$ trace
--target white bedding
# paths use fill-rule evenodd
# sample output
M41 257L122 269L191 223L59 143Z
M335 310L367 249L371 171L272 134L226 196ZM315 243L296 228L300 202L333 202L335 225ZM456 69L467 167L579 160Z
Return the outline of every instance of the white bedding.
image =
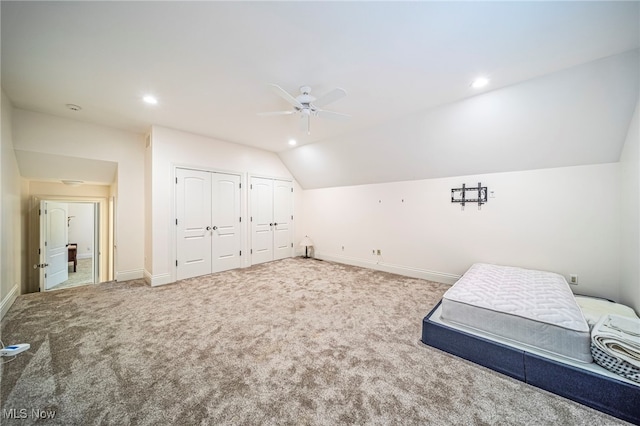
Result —
M586 363L592 362L590 347L590 329L565 279L561 276L555 273L479 263L472 266L457 283L444 294L442 302L442 320L479 330L494 335L538 348L544 351L573 360Z
M631 318L638 318L634 310L628 306L609 301L601 298L576 295L575 298L582 311L583 315L587 321L588 324L591 330L595 324L599 322L602 317L609 314L614 314Z
M608 314L602 318L594 327L591 334L593 343L599 350L610 356L624 361L636 369L640 369L640 320L612 314Z

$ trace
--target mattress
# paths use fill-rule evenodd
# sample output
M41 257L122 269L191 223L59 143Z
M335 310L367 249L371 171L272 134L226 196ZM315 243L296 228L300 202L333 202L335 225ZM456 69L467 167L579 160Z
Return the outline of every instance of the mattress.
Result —
M554 355L585 363L592 363L589 327L565 279L556 273L503 266L478 263L473 265L456 284L443 295L441 321L460 325L529 346Z

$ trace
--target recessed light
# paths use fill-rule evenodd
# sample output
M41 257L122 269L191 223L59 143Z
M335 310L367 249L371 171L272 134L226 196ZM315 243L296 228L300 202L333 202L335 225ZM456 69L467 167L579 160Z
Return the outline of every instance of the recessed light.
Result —
M477 89L479 89L484 87L489 84L489 79L485 77L478 77L471 83L471 87Z
M294 139L290 139L288 143L291 146L293 146L297 145L297 141Z
M158 104L158 102L157 98L151 95L146 95L143 97L143 101L148 104L154 105Z

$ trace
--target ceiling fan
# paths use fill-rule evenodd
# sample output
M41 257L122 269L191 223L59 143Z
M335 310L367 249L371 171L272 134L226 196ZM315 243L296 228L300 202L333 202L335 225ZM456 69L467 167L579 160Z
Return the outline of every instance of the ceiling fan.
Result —
M336 120L341 120L348 119L350 115L319 109L328 104L336 101L342 98L347 94L345 90L341 88L336 88L317 99L311 95L311 87L307 86L300 87L301 94L296 97L293 96L276 84L270 84L273 91L288 102L293 106L293 110L258 113L261 116L292 115L297 113L300 117L300 129L310 135L310 117L313 116Z

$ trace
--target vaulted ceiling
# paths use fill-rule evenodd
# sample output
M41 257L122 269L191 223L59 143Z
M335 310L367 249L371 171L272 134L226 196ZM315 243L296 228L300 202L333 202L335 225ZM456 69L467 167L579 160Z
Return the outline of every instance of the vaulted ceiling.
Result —
M155 124L276 152L303 186L307 188L617 161L638 95L640 32L640 2L15 2L1 1L2 88L16 107L143 133ZM309 85L317 97L339 86L349 94L325 108L352 116L347 122L312 118L310 135L300 130L297 116L259 117L258 112L285 110L292 106L271 91L268 84L277 84L295 96L302 85ZM491 80L485 89L470 88L471 79L483 75ZM148 93L157 97L158 105L143 104L142 97ZM78 104L83 110L70 111L65 104ZM295 149L287 144L292 138L299 142Z

